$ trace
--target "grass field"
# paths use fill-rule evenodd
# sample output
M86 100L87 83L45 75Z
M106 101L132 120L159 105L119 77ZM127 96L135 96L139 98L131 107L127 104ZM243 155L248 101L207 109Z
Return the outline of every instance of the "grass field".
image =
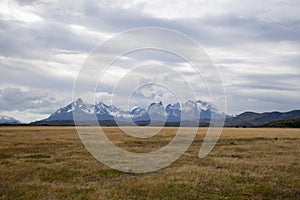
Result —
M205 159L198 159L198 152L206 130L201 127L192 145L182 157L167 167L158 171L142 174L123 173L105 166L96 160L86 150L80 140L74 127L0 127L0 199L300 199L300 129L240 128L224 128L219 142ZM130 138L124 134L116 127L108 127L104 128L109 138L117 145L128 150L138 152L148 152L159 148L167 144L175 134L177 128L164 128L162 132L146 141L141 139Z

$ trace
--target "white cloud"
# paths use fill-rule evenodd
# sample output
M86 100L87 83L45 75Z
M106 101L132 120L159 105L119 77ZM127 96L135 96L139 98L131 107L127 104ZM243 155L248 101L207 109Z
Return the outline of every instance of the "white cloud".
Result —
M132 2L134 8L140 8L143 12L153 16L161 18L174 19L179 19L200 18L205 17L203 18L227 15L235 15L243 17L254 16L262 20L276 22L298 18L299 20L299 15L297 15L298 8L299 6L299 2L291 0L285 1L270 0L264 1L258 1L254 2L250 0L245 0L241 2L237 0L229 0L225 1L221 0L212 0L208 1L204 0L177 1L169 0L162 1L158 0L146 1L148 0L136 0ZM119 5L120 8L125 6ZM124 5L128 5L127 1Z
M36 23L43 22L43 18L40 16L34 13L34 8L31 6L21 6L17 3L13 1L9 0L4 0L0 2L0 15L3 20L12 21L18 21L26 23Z

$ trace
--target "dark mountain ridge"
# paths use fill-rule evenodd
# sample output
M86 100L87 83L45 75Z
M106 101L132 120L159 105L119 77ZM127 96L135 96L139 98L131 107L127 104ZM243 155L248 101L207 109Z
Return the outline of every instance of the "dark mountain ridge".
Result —
M262 126L268 123L277 121L281 120L285 120L294 119L300 118L300 110L292 110L294 111L284 112L277 112L279 111L269 112L260 113L250 112L245 112L236 116L226 120L225 125L226 126L232 127L237 126L244 127L242 126L251 127L257 127Z

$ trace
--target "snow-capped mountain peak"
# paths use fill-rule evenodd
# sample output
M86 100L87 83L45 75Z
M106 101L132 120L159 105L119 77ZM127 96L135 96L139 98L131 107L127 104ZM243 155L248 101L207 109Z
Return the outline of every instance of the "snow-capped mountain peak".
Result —
M139 107L135 107L128 111L123 110L119 108L114 105L108 105L102 102L99 102L95 104L90 104L85 102L80 98L65 107L61 108L47 118L46 121L73 120L75 115L77 120L85 121L94 120L116 120L127 121L131 120L136 121L164 121L169 122L192 121L196 121L200 119L210 119L213 113L217 112L215 108L210 104L206 102L200 100L196 101L189 100L181 104L177 103L171 104L164 106L163 102L153 102L146 108ZM219 114L220 117L223 114Z
M0 124L21 124L21 122L20 121L15 119L16 118L5 116L7 115L0 115Z
M146 113L148 111L146 109L139 107L135 107L128 113L133 116L138 116Z

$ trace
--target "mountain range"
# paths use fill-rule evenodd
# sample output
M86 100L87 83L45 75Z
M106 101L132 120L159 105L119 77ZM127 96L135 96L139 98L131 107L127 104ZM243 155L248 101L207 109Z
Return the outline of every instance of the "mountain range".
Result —
M31 123L33 125L74 125L74 116L75 116L77 125L104 125L108 126L125 125L132 125L132 123L142 126L149 125L154 125L177 126L181 125L186 126L194 126L195 124L201 126L209 126L212 116L215 120L225 118L225 126L230 127L258 127L273 122L281 120L287 120L300 118L300 110L296 110L284 113L280 112L267 112L263 113L245 112L236 116L230 116L223 113L219 113L217 109L212 105L206 102L200 100L194 101L190 100L180 105L179 103L169 104L164 106L162 102L157 102L151 103L147 108L138 107L134 107L130 110L126 111L113 105L108 105L102 102L91 104L85 102L80 98L73 102L51 114L48 118Z
M5 116L6 115L1 115L0 118L0 124L11 124L15 125L20 124L22 123L20 121L15 119L16 118Z
M59 109L47 118L43 120L31 123L37 125L74 125L74 115L77 123L92 125L99 122L102 125L116 125L117 123L123 125L129 125L133 122L138 125L179 125L179 123L184 121L187 122L199 121L200 118L208 123L213 115L216 118L231 117L222 113L218 113L217 109L209 103L202 101L187 101L181 106L179 103L171 104L164 106L162 102L152 103L147 108L137 107L133 107L130 111L123 110L113 105L108 105L102 102L91 104L85 102L80 98L75 101L62 108ZM162 124L163 121L167 124Z

